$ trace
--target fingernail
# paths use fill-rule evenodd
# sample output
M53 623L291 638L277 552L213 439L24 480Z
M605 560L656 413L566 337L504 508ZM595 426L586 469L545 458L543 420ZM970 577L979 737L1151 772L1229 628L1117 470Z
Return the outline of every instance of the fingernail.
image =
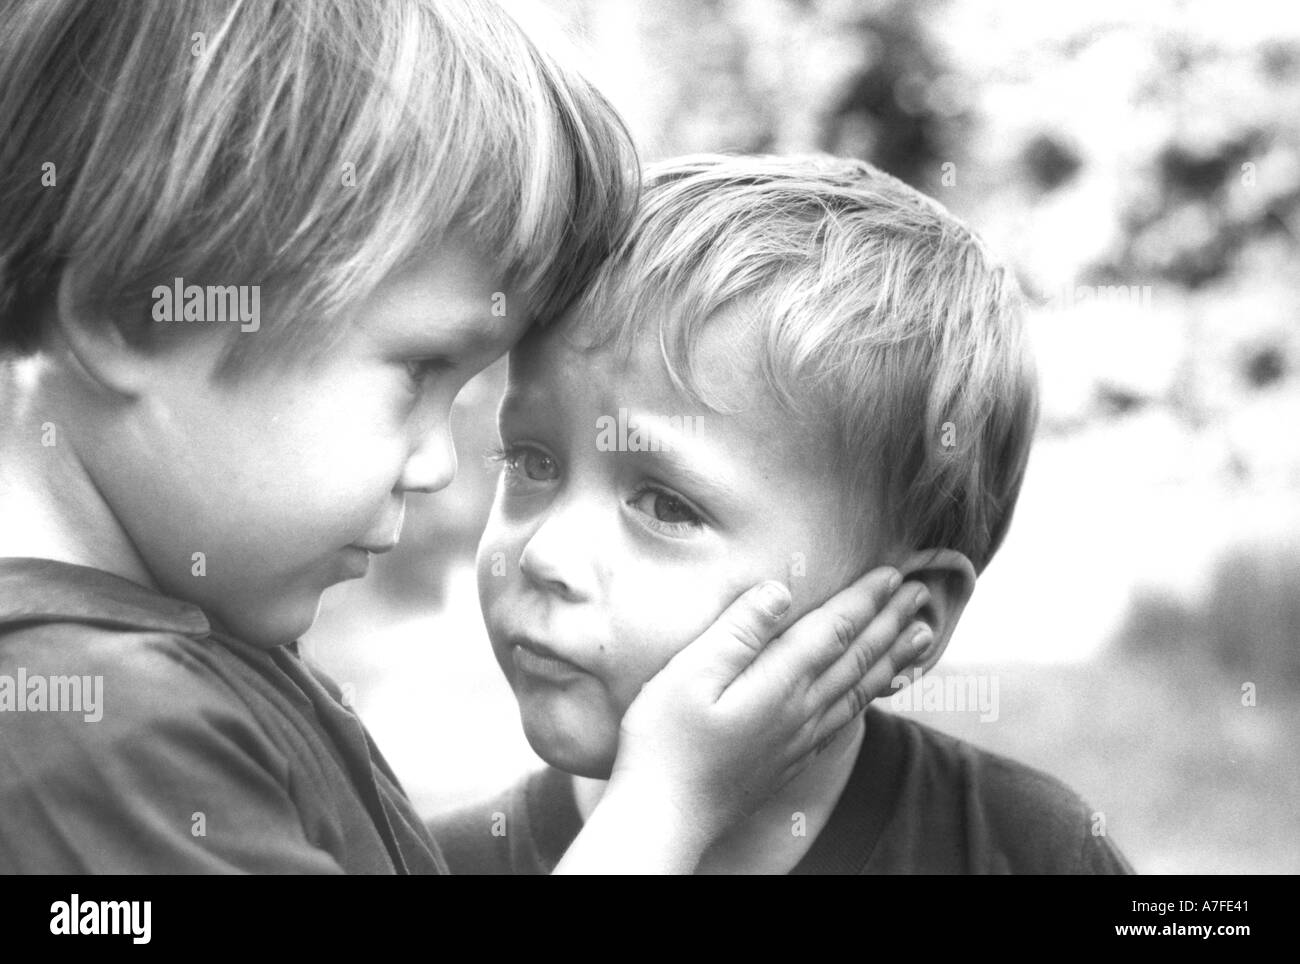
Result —
M888 578L888 590L891 594L897 590L902 581L902 574L896 570L892 570Z
M928 590L925 586L920 586L915 593L912 604L912 609L917 610L924 606L930 599L930 594Z
M928 625L922 625L915 630L912 635L911 645L913 649L918 652L929 646L933 639L933 633L931 629Z
M790 594L787 588L779 582L769 581L762 585L759 592L762 605L773 618L779 618L789 609L791 602Z

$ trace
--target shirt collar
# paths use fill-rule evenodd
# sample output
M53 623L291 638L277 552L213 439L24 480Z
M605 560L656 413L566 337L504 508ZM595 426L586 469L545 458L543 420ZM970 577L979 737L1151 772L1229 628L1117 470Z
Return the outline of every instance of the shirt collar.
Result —
M96 569L47 559L25 558L0 558L0 627L10 624L41 622L81 622L116 628L168 632L197 637L208 636L210 625L204 613L197 606L164 595L121 577Z
M864 732L857 759L848 781L825 826L815 839L810 848L791 873L795 875L857 875L865 873L882 832L901 795L903 758L902 749L885 712L870 705L863 714Z

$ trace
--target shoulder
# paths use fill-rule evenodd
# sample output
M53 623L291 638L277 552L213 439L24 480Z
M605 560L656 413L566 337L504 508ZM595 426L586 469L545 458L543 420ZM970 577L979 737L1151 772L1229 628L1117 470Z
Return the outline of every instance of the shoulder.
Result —
M1105 836L1105 819L1057 777L897 714L877 713L877 734L894 745L899 767L897 800L892 812L913 834L929 834L934 846L921 849L933 859L952 859L953 870L980 873L1132 873L1127 861Z
M234 738L241 722L257 729L239 683L238 658L213 643L170 632L111 629L72 623L48 623L0 636L0 700L6 688L13 696L2 704L13 711L0 714L0 725L9 735L38 731L55 740L100 745L120 743L145 731L160 740L194 737L194 731L218 727Z
M287 792L292 762L258 719L238 681L237 658L216 645L173 632L111 628L84 623L49 621L0 635L0 813L0 869L73 872L252 869L294 850L301 857L302 821ZM330 870L329 862L312 857L292 864L302 870Z

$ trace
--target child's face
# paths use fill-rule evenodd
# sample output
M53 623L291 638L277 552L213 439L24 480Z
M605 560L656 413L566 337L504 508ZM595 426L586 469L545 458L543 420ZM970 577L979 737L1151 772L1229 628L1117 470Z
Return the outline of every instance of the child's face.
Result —
M756 355L745 339L720 320L708 325L697 353L698 369L740 409L737 415L717 415L675 390L654 346L638 346L625 367L606 352L581 353L550 332L531 335L514 350L499 422L506 463L477 557L480 597L494 652L518 699L525 733L538 754L560 769L586 776L607 778L616 754L621 717L640 689L671 657L706 629L739 593L768 577L788 583L796 616L823 601L874 562L883 547L871 544L863 555L860 534L850 534L844 496L831 470L831 450L822 433L794 421L765 396L762 383L743 361ZM633 432L619 427L621 409L635 426L637 415L677 417L681 429L655 428L664 451L609 451L633 446Z
M334 345L313 365L273 365L226 385L195 378L195 371L210 370L230 338L257 338L257 333L224 332L219 338L199 331L171 356L156 362L145 399L133 405L116 453L97 446L98 476L114 511L158 584L171 594L200 604L229 631L263 645L290 642L312 625L321 593L330 585L365 574L371 553L387 551L399 540L407 492L431 492L447 486L457 470L449 419L454 398L466 381L511 347L525 327L519 319L493 317L495 279L489 262L460 247L449 246L388 278L375 294L357 307ZM147 456L149 469L129 463Z

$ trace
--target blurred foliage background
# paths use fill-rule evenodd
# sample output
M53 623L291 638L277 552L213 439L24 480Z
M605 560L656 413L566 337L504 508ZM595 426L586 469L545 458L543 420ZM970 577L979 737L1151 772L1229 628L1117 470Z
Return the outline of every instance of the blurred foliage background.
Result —
M995 723L969 713L918 713L931 724L1059 775L1103 814L1106 830L1142 872L1300 872L1300 324L1300 20L1285 4L1200 0L1074 5L958 0L516 0L517 15L543 34L559 35L628 120L647 160L694 151L832 152L865 158L940 199L1012 262L1029 297L1045 414L1012 534L984 577L944 661L951 672L998 674L1002 707ZM494 665L481 625L470 563L496 478L485 462L503 370L497 365L465 390L455 413L462 472L448 491L411 500L403 543L368 580L331 590L306 646L326 668L355 691L358 707L423 811L492 791L536 763L519 732L513 702Z

